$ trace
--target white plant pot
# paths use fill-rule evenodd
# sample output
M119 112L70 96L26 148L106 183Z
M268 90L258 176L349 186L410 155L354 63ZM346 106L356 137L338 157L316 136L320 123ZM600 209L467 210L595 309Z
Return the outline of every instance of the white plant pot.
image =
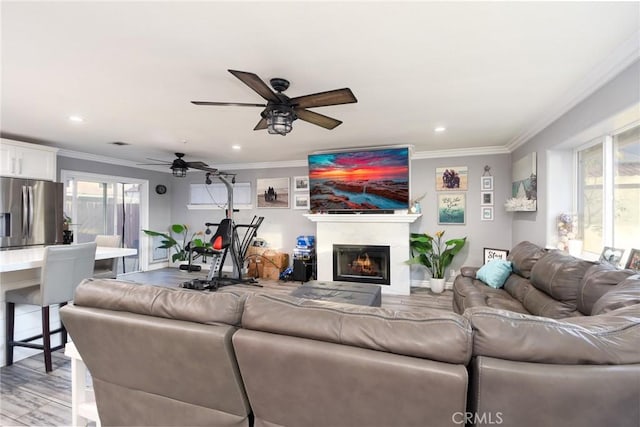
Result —
M431 278L429 282L430 284L430 288L433 293L442 293L444 289L445 285L445 279L443 278L437 279L439 278Z
M570 240L566 243L568 244L568 250L569 254L575 257L580 257L582 253L583 244L582 240Z

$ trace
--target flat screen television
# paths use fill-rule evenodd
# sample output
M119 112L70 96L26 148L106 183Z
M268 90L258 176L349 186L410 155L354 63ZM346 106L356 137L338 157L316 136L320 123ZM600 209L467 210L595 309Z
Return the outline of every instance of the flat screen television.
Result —
M410 166L409 151L407 147L368 149L338 152L310 154L308 158L309 172L310 210L315 213L325 212L332 213L372 212L401 210L409 208L409 172Z

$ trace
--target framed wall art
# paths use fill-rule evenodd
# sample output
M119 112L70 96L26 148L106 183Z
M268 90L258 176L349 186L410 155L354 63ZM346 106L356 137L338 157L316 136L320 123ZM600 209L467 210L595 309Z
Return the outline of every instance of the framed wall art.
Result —
M481 207L481 220L484 221L493 221L494 219L494 209L492 206L488 207Z
M482 192L481 193L481 206L493 206L493 191L484 191Z
M438 195L438 224L466 224L466 193L442 193Z
M289 202L290 180L289 176L284 178L274 178L256 179L256 206L259 208L289 208Z
M296 209L306 209L308 210L310 205L309 200L309 196L310 195L301 193L299 194L294 194L294 199L293 208Z
M537 211L537 162L536 153L532 152L512 164L512 197L507 202L505 206L508 211Z
M465 191L468 187L467 182L468 168L465 166L455 166L453 167L446 167L436 168L436 191Z
M494 184L493 180L493 176L482 176L481 179L481 191L491 191L495 188L493 188Z
M309 189L309 177L307 176L297 176L295 177L294 178L294 191L308 191Z
M487 248L483 248L483 258L484 264L496 259L503 260L507 260L507 257L510 251L502 249Z

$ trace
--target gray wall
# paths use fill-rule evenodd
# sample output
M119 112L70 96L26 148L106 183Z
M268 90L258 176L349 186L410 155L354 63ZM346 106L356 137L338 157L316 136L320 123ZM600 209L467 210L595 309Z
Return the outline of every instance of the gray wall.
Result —
M315 235L315 224L302 216L307 210L296 210L292 208L286 209L277 208L243 209L234 214L234 222L239 223L249 223L254 215L263 216L264 220L258 232L258 237L265 239L271 248L284 251L291 254L296 243L296 236L301 235ZM173 178L172 189L170 193L172 206L171 215L173 222L185 223L194 231L205 229L204 222L219 222L224 216L224 210L220 209L212 210L188 210L186 206L189 202L190 184L195 183L202 184L205 180L205 172L190 171L185 178ZM247 182L251 183L254 205L255 207L255 187L257 178L280 178L289 177L293 183L293 176L306 176L308 172L307 167L297 167L295 168L279 168L235 170L230 172L236 173L236 182ZM290 193L290 206L293 206L293 197ZM244 230L239 230L241 238Z
M166 230L168 225L171 224L171 205L172 201L169 195L171 191L172 181L173 178L170 173L165 173L136 168L61 156L57 156L57 179L60 180L60 170L67 170L139 179L145 179L149 181L149 228L158 231ZM168 188L167 194L161 196L155 193L155 185L162 184Z
M576 135L584 134L587 130L611 118L640 103L640 61L636 61L613 79L528 141L512 153L513 159L519 159L532 152L537 152L538 196L538 212L518 212L513 215L512 245L524 240L528 240L539 245L546 245L550 234L555 216L559 214L561 206L549 205L549 193L552 189L555 200L564 196L564 200L572 200L572 187L568 185L557 186L548 178L561 179L566 183L571 181L572 164L565 164L565 169L558 174L558 168L549 169L548 158L556 160L560 157L549 151L567 148L580 142L575 140ZM572 157L564 155L565 162ZM629 123L617 123L621 126ZM590 141L586 138L582 143Z
M506 212L502 206L510 194L511 169L511 156L507 154L495 155L429 159L417 159L412 161L412 195L419 196L426 192L426 197L421 201L423 216L411 225L411 232L422 233L426 232L432 235L439 230L445 230L444 238L456 238L467 237L467 244L454 260L451 268L458 270L462 265L477 266L482 265L483 255L483 248L511 249L511 213ZM466 193L466 225L438 225L437 210L437 193L435 189L435 168L450 166L468 166L468 189ZM494 221L482 221L480 207L480 181L486 164L491 167L491 174L494 178ZM417 266L412 268L412 280L426 280L424 268Z
M496 155L430 159L414 159L411 165L411 190L413 198L428 193L422 201L423 216L411 226L411 232L428 232L432 234L439 230L445 230L445 237L468 237L468 243L462 252L456 258L452 267L457 270L463 265L482 265L482 251L484 247L508 249L511 247L511 214L504 211L502 205L510 194L511 158L508 154ZM266 217L259 231L259 236L267 241L270 247L292 253L298 235L315 235L315 224L304 217L305 210L291 209L258 209L242 210L234 215L236 223L249 222L254 215ZM467 195L467 216L465 225L441 226L437 224L437 193L435 189L435 167L467 166L469 179ZM171 215L173 222L185 223L195 230L204 230L204 222L217 222L224 217L224 210L188 210L186 206L189 198L189 187L191 183L204 183L204 173L190 171L185 178L180 179L174 178L171 191L172 207ZM302 176L307 175L308 171L306 167L237 170L237 182L250 182L255 199L255 186L257 178L270 178ZM494 221L480 221L480 179L485 165L489 165L494 179ZM412 270L412 280L424 280L424 269L417 267Z

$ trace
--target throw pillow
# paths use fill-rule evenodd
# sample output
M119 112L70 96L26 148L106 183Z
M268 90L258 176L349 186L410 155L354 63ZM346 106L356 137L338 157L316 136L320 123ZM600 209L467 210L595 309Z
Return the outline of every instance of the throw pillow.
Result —
M477 279L482 281L491 287L496 289L502 287L512 271L512 264L510 261L500 260L492 260L483 266L477 271L476 276Z

